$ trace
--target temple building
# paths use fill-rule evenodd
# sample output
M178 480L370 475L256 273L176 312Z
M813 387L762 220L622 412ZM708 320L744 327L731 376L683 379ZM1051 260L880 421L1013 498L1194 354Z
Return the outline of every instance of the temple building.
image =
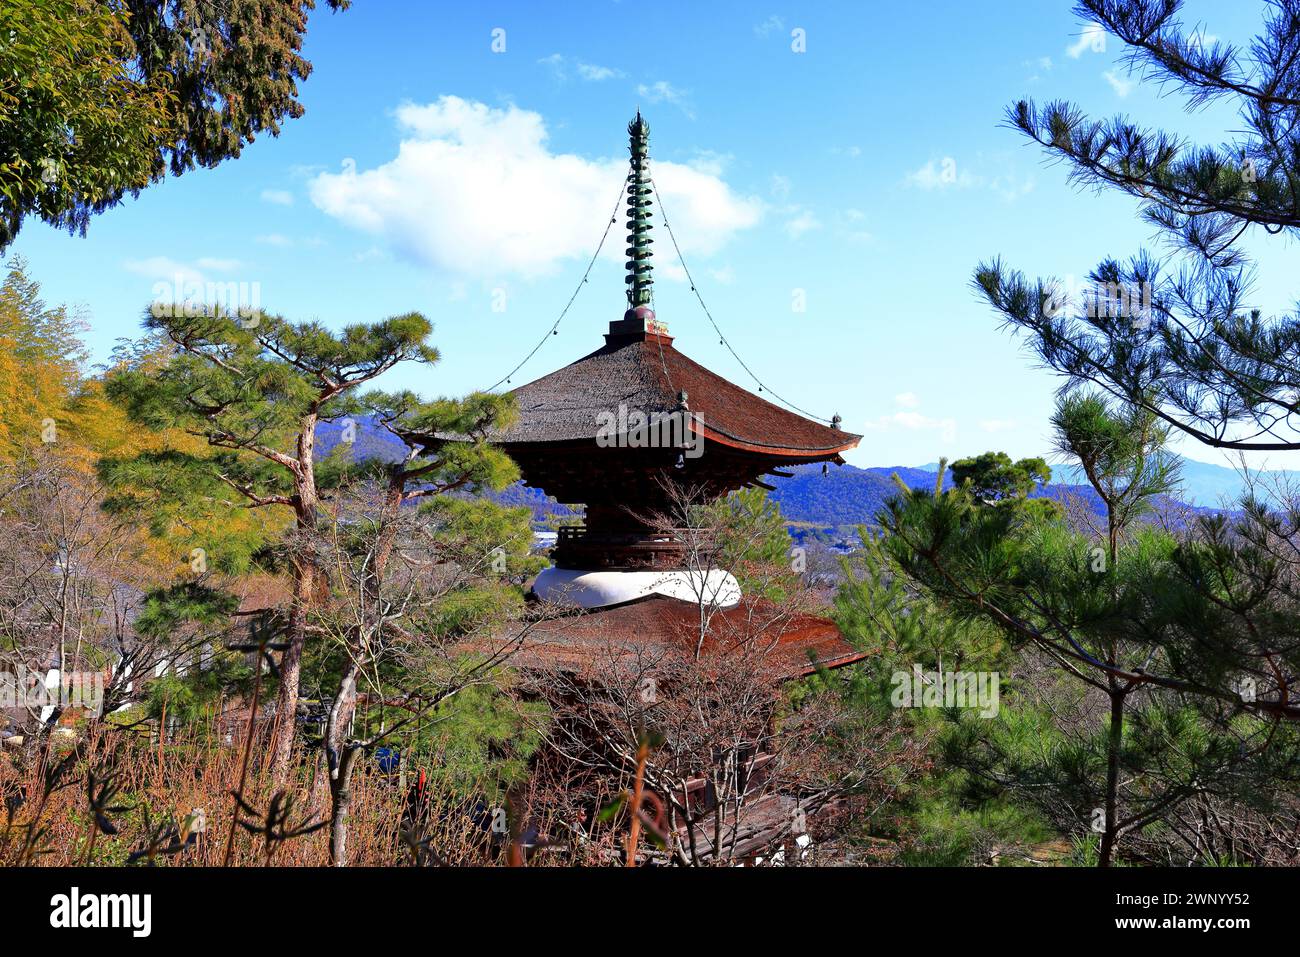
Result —
M678 504L673 490L690 489L696 502L715 500L745 486L771 488L761 480L787 465L842 462L841 454L859 444L859 436L796 414L742 388L684 355L653 308L652 207L647 124L639 113L629 126L631 162L627 182L626 310L610 324L601 347L574 362L512 391L519 411L515 425L487 436L518 464L525 483L566 504L585 506L584 524L560 529L550 566L535 579L529 596L546 609L509 663L526 674L563 676L558 684L574 690L583 681L609 681L611 656L626 655L629 661L718 654L762 644L762 666L774 683L862 659L829 619L800 612L787 614L763 597L746 595L728 569L713 567L708 550L697 548L689 530L672 527ZM741 826L751 829L732 845L759 847L789 808L774 796ZM677 803L705 808L706 784L688 782ZM593 679L597 659L606 670Z

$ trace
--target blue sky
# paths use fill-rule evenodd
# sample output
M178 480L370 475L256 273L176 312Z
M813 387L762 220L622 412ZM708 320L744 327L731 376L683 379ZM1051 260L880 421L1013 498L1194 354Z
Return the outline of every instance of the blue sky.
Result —
M306 115L249 147L240 159L160 184L93 221L87 238L71 237L29 220L15 245L51 300L84 308L95 357L105 358L117 338L134 336L157 284L175 278L256 284L262 307L335 326L415 309L434 320L442 364L394 373L387 383L441 396L486 387L504 376L543 336L577 285L620 189L626 156L626 124L639 106L650 123L652 167L699 288L734 349L775 391L866 436L852 463L901 466L1002 448L1016 456L1045 453L1055 377L1033 364L968 287L975 264L998 254L1026 273L1082 277L1103 255L1130 256L1154 240L1127 197L1080 191L1002 121L1004 107L1021 97L1073 99L1094 115L1121 113L1216 143L1241 124L1224 105L1186 114L1181 100L1139 82L1118 62L1119 44L1075 20L1065 0L1021 0L999 4L721 3L423 4L359 0L345 14L313 13L305 52L316 68L301 90ZM621 224L565 322L513 381L517 385L586 354L624 308ZM683 352L751 389L756 387L722 346L682 280L663 229L656 229L656 309ZM1216 38L1246 42L1259 27L1262 3L1192 3L1185 18ZM1260 242L1256 302L1269 313L1292 307L1286 241ZM1211 449L1182 446L1193 458L1222 463ZM1277 455L1267 465L1296 467Z

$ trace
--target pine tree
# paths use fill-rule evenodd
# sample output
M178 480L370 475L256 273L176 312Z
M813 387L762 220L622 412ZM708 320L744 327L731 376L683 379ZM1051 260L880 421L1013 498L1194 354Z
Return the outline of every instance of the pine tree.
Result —
M1243 764L1271 748L1294 747L1294 735L1278 726L1300 717L1292 692L1300 654L1293 627L1300 605L1292 576L1275 556L1287 540L1246 517L1234 523L1217 515L1179 536L1141 520L1155 499L1174 488L1175 468L1163 446L1169 430L1147 409L1111 406L1093 394L1064 397L1053 417L1061 452L1076 460L1104 505L1099 528L1084 531L1019 509L989 508L966 489L908 491L891 501L879 521L888 534L883 543L898 568L950 614L995 625L1021 651L1041 656L1105 701L1102 737L1076 752L1073 769L1056 779L1073 778L1096 812L1100 865L1112 864L1122 837L1161 819L1181 802L1215 788L1224 791ZM1001 783L1044 789L1044 775L1021 762L1022 773ZM1182 728L1166 745L1185 759L1175 769L1152 743ZM1090 751L1103 755L1097 767L1085 760ZM1251 785L1264 792L1272 781L1255 779Z
M247 508L281 510L291 515L295 531L281 542L293 579L293 602L285 637L277 711L281 717L270 760L275 778L282 781L289 768L308 613L315 594L325 583L307 544L316 526L320 494L315 449L316 425L358 413L357 390L403 362L434 363L439 355L427 342L432 326L422 315L410 313L367 325L355 323L334 334L316 322L296 323L261 313L240 317L187 305L156 303L146 315L146 328L164 335L176 353L159 368L137 365L118 370L108 378L108 393L135 421L155 429L176 428L203 439L215 453L204 455L175 450L142 454L128 461L107 461L100 471L117 488L141 487L179 509L204 506L220 488L241 498Z
M480 392L462 400L421 401L415 394L371 392L357 403L373 420L403 443L406 453L395 462L376 458L354 463L343 445L327 461L331 484L344 489L368 478L378 479L378 493L372 505L351 515L350 547L336 564L347 569L344 586L356 592L342 606L344 614L334 618L341 632L344 652L322 742L329 778L332 807L331 858L336 867L347 865L347 825L351 804L351 781L358 759L377 739L360 740L350 737L361 675L376 673L386 640L401 630L392 611L403 603L392 600L387 589L389 566L401 534L412 535L406 507L425 500L416 524L429 534L421 543L427 562L457 565L472 578L499 564L501 575L527 555L531 541L525 510L507 510L487 501L466 502L445 497L454 490L499 490L519 476L516 466L503 452L485 441L488 431L509 424L515 412L511 398ZM473 620L494 604L495 597L453 575L443 586L455 591L455 599L438 603L450 619ZM421 696L421 714L491 670L481 665L463 676L443 677L440 687ZM424 623L435 638L458 630L448 619Z
M1300 4L1287 0L1271 4L1261 34L1247 50L1218 40L1209 43L1178 20L1179 0L1081 0L1077 15L1100 25L1128 46L1128 65L1162 88L1183 94L1190 109L1221 99L1237 104L1243 122L1232 141L1219 146L1194 145L1176 133L1141 127L1125 116L1095 121L1072 103L1020 101L1008 110L1009 123L1071 169L1072 178L1084 185L1119 189L1140 200L1145 218L1189 258L1181 263L1140 252L1128 259L1106 258L1093 270L1081 295L1051 278L1032 282L997 259L981 264L973 276L976 288L1012 327L1022 331L1035 355L1074 386L1092 384L1112 397L1147 409L1176 431L1212 447L1242 450L1300 450L1295 418L1300 382L1300 323L1292 313L1270 318L1249 305L1250 263L1239 241L1247 234L1294 234L1300 227L1300 162L1296 133L1300 105Z
M950 469L954 483L963 486L968 485L975 496L981 500L991 502L1023 498L1052 478L1050 469L1042 458L1028 458L1013 462L1005 452L986 452L977 457L962 459L952 463Z

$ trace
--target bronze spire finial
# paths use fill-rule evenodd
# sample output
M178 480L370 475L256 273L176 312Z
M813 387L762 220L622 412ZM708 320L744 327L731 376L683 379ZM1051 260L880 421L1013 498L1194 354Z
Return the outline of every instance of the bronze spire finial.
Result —
M627 274L626 279L629 310L651 306L653 282L650 245L654 242L650 236L651 194L648 153L649 127L638 109L635 119L628 126L630 141L631 168L627 178L628 214Z

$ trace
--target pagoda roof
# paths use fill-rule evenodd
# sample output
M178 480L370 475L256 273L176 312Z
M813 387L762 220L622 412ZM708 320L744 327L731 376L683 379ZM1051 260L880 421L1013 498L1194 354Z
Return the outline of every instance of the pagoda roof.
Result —
M574 362L512 391L519 413L517 424L488 436L491 441L507 446L536 446L551 443L592 442L600 432L602 415L617 414L621 405L646 415L681 410L679 395L684 392L697 429L702 428L705 439L743 450L793 459L816 460L830 458L857 445L862 436L832 428L775 405L707 369L673 347L671 337L648 330L642 333L608 335L606 345Z

